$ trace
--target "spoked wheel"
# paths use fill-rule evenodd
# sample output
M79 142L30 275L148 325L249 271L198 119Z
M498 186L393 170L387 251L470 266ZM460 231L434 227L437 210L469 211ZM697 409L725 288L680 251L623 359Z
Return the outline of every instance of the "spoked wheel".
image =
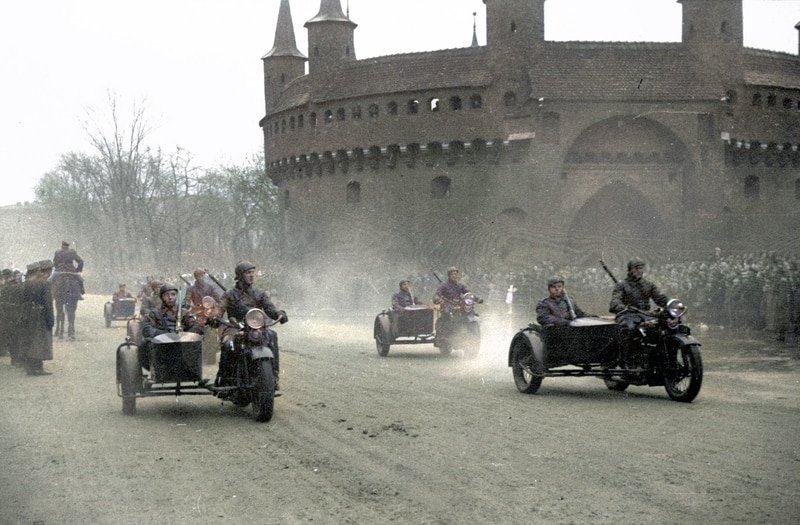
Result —
M253 416L257 422L265 422L270 421L273 415L275 390L275 379L271 364L268 360L260 360L255 363L254 370L254 387L252 403Z
M543 370L543 365L536 358L530 345L525 336L520 334L516 336L512 342L511 352L512 358L511 366L516 387L520 392L528 394L535 394L541 385L544 376L534 373Z
M124 415L135 415L136 411L136 395L140 390L142 383L142 374L137 353L137 347L133 345L124 345L118 349L117 365L118 367L118 380L120 384L122 396L122 410Z
M692 402L700 391L703 373L702 362L698 345L687 345L674 350L668 350L664 370L664 382L666 391L671 399L682 402Z

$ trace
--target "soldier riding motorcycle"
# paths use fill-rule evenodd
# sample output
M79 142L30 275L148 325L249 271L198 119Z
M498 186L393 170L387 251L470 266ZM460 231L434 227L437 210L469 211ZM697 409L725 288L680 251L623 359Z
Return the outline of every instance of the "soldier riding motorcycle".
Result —
M434 344L442 354L447 355L454 349L463 348L467 357L474 357L478 354L480 346L480 329L474 305L484 302L460 283L460 270L451 266L448 270L448 280L440 285L432 301L440 310L440 315L436 322L436 334Z
M219 386L224 386L236 372L235 368L232 364L232 358L236 350L245 350L252 347L267 348L272 352L271 365L276 391L279 390L279 353L277 332L266 327L266 316L282 324L289 320L285 311L277 309L267 294L253 286L256 275L256 266L252 263L243 260L235 268L236 285L224 293L218 306L219 315L227 314L228 322L222 335L219 371L215 383ZM244 334L244 328L235 323L242 319L250 329L248 333ZM253 320L262 315L264 319L253 324ZM262 314L249 313L255 309Z

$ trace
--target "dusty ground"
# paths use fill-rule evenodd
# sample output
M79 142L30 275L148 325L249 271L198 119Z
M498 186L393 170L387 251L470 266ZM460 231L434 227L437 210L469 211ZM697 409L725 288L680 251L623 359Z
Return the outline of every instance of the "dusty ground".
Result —
M124 322L106 330L101 315L104 298L90 297L79 307L79 341L56 343L56 359L45 366L55 375L29 378L0 357L0 381L4 395L0 409L0 523L195 523L199 522L258 523L798 523L800 516L800 369L797 346L715 333L700 334L706 373L699 398L690 405L670 401L662 388L632 387L625 393L610 392L597 378L546 379L537 396L518 394L505 361L506 345L513 328L484 315L482 356L474 361L438 355L430 345L394 347L387 358L378 358L371 335L372 318L363 318L350 327L294 317L280 329L284 374L273 422L256 424L248 412L206 396L140 400L136 417L123 416L115 391L114 350L124 337Z

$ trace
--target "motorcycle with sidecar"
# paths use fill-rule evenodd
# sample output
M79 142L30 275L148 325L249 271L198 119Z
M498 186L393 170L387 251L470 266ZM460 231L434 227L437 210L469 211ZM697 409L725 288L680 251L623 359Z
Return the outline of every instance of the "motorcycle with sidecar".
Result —
M649 312L629 308L616 316L634 314L636 321L630 334L615 319L599 318L580 318L572 321L568 327L542 327L533 323L521 330L513 337L509 348L508 361L517 388L521 393L536 394L545 378L587 376L601 378L609 390L624 391L631 385L644 386L663 386L671 399L683 402L692 402L700 391L703 374L700 344L691 334L690 328L682 323L686 308L679 299L671 299L665 307Z
M116 301L109 301L104 304L104 312L105 324L107 328L111 326L112 321L117 320L124 320L128 321L134 317L136 313L136 300L133 298L122 298Z
M127 415L135 415L137 399L160 396L199 395L213 395L241 407L251 404L254 420L261 422L269 421L273 417L276 379L273 373L272 363L274 356L271 346L274 335L269 328L274 325L263 310L255 308L248 310L244 321L210 318L208 322L234 328L236 332L224 352L229 352L228 370L223 380L219 377L215 380L203 377L202 354L202 335L184 332L162 334L138 346L130 336L116 350L117 373L117 393L122 399L122 412ZM207 318L216 310L216 303L212 297L204 297L203 302ZM149 363L149 369L142 368L142 363Z
M460 297L448 310L443 312L437 308L422 305L408 307L402 310L385 310L376 316L373 330L378 355L382 357L387 356L392 345L432 344L444 355L449 355L454 349L462 349L467 357L476 357L480 348L480 330L477 311L475 313L475 295L468 291Z

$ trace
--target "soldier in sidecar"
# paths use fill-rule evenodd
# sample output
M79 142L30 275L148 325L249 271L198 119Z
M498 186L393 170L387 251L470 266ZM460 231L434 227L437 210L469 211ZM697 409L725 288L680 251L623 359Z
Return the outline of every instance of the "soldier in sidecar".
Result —
M420 344L433 342L434 334L434 311L431 307L419 304L419 299L412 294L409 280L402 280L399 284L400 290L392 296L392 310L384 310L375 318L374 333L378 354L382 357L387 356L392 344Z
M104 315L106 327L110 327L113 320L130 320L135 316L136 310L136 300L133 296L127 289L126 284L122 283L112 297L110 301L105 303L104 308Z

